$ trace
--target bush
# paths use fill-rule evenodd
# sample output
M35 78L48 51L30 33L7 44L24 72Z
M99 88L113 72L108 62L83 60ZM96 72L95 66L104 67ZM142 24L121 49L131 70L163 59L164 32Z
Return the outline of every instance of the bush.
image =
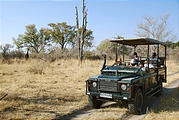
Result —
M19 50L13 50L15 51L11 51L9 54L10 58L24 58L25 55L23 51Z
M87 52L84 52L84 57L85 59L96 60L102 59L102 55L97 55L93 52L89 51L85 51Z
M45 74L45 71L48 66L47 62L45 62L37 60L30 61L30 62L29 66L30 65L27 70L27 72L33 73L36 74Z

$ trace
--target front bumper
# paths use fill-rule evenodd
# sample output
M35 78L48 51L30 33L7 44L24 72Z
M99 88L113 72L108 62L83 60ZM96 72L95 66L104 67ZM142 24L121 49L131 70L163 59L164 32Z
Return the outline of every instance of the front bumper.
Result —
M102 92L91 92L87 91L86 94L87 95L94 96L98 99L105 99L115 101L124 100L129 101L130 99L130 97L128 93L123 93L122 95L119 93L106 92L100 91Z
M123 91L118 87L120 86L115 86L113 87L117 87L116 91L105 91L99 87L101 86L99 84L95 89L93 88L94 89L89 89L88 84L88 79L86 82L86 95L94 96L98 99L106 99L115 101L122 100L130 101L131 99L131 89L132 91L131 87L127 87L129 88L129 91ZM99 83L101 82L97 81L95 81ZM127 84L126 82L125 84Z

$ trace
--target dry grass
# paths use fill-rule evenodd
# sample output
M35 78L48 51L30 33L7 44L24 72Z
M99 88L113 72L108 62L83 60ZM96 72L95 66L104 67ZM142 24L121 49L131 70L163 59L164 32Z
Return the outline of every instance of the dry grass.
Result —
M167 83L164 83L164 87L165 86L178 79L179 79L179 66L179 62L174 61L170 60L171 61L167 61L167 74L171 76L167 76ZM174 73L178 73L178 74L174 74ZM173 75L170 75L171 74Z
M162 99L160 104L155 110L148 114L145 118L147 120L162 120L160 119L165 120L179 120L179 93L178 95L179 91L179 87L174 90L173 91L173 92L164 98Z
M0 102L0 109L1 119L48 119L57 118L62 116L73 112L73 110L80 109L87 105L87 98L85 94L85 80L87 80L89 76L98 74L101 67L103 61L90 61L86 60L83 65L79 68L77 60L60 60L50 64L35 60L28 60L21 63L15 61L11 64L0 64L0 79L1 91L8 89L8 96L1 101Z
M29 61L29 65L27 71L28 72L36 74L45 74L45 72L48 68L49 67L49 63L47 62L46 62L39 60L34 60L32 61L33 60Z
M0 63L0 91L8 90L8 96L0 101L0 119L50 119L61 118L65 115L69 115L77 110L83 109L87 104L87 97L85 94L85 82L88 78L90 76L99 74L103 61L101 60L92 61L88 60L85 60L82 66L78 66L77 60L61 60L50 63L44 62L40 60L18 60L13 60L11 64L4 64ZM110 106L101 109L95 113L84 117L84 119L118 119L124 114L127 109L125 108L119 108L119 106ZM170 65L168 70L170 74L170 68L172 73L178 71L171 66L175 65ZM170 82L176 78L169 78ZM98 116L104 115L107 117L103 118ZM109 61L109 64L113 63L113 61Z

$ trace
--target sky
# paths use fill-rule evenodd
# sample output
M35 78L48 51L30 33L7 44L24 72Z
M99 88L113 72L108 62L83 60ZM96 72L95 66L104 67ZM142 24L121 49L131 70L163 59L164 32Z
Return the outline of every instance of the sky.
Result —
M94 46L97 46L103 40L107 38L112 39L118 35L122 36L125 38L132 38L137 37L135 34L137 30L137 23L143 22L143 16L149 15L155 17L167 14L171 14L168 20L168 26L177 36L179 39L179 0L86 0L86 3L88 11L88 24L87 28L93 30L94 40ZM42 27L47 28L49 23L55 23L66 22L71 25L75 25L75 6L77 6L80 12L79 13L80 23L82 18L82 0L0 0L0 44L4 45L4 44L8 43L12 44L13 42L12 38L14 37L17 38L19 34L23 34L25 31L25 26L31 24L35 24L39 30Z

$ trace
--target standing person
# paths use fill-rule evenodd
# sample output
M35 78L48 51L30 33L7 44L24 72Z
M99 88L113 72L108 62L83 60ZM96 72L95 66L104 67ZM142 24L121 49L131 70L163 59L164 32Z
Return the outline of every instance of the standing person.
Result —
M29 49L28 47L27 52L25 56L25 59L28 60L29 58Z

